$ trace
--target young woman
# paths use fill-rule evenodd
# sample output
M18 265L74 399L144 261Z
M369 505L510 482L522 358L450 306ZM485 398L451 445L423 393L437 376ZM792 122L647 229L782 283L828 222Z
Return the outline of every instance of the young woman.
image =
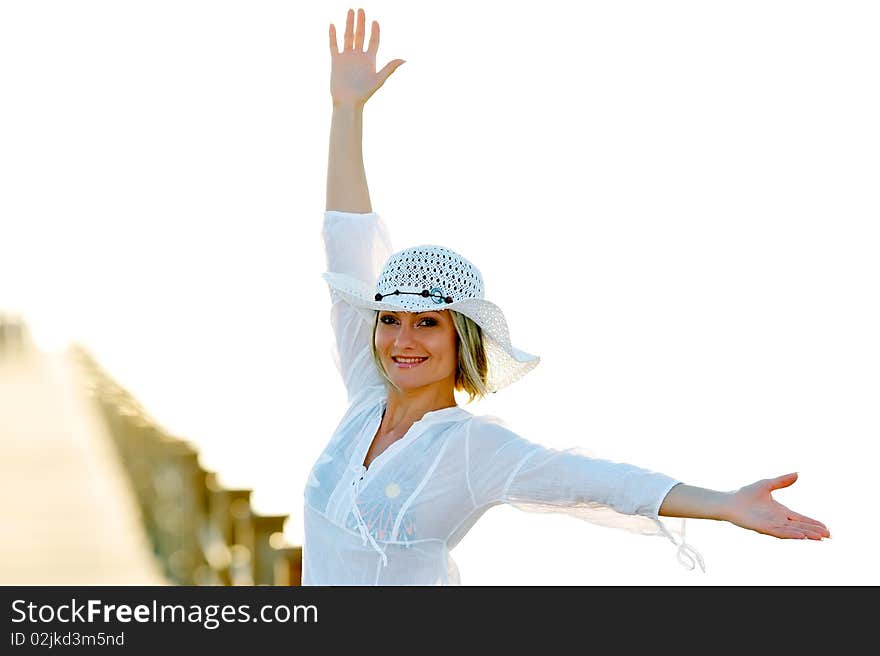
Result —
M428 243L393 253L385 224L372 210L362 156L363 105L404 60L394 60L376 72L379 26L374 20L366 52L364 11L348 10L343 49L339 52L334 25L330 25L332 119L323 232L331 297L331 320L337 344L337 362L350 403L331 439L313 467L305 490L303 585L417 585L461 583L450 552L488 508L506 502L522 509L562 512L605 525L670 538L678 547L678 558L688 567L702 566L702 557L671 532L660 517L716 519L779 538L820 540L830 535L824 524L786 508L772 498L771 491L794 484L796 473L759 481L729 493L691 486L665 475L628 464L590 458L572 449L560 452L526 440L492 417L474 415L456 404L455 390L468 394L469 402L513 383L536 366L540 358L511 345L504 311L484 297L482 274L476 266L451 249Z

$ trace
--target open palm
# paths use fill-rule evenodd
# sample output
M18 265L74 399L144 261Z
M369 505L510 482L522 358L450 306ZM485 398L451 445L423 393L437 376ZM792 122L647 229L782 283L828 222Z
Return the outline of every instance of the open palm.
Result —
M830 532L823 523L793 511L772 498L771 491L792 485L797 479L797 474L793 473L774 478L761 480L737 490L733 495L726 519L735 525L779 538L820 540L824 537L830 537Z
M331 95L334 104L364 104L387 79L393 71L403 63L401 59L393 60L384 66L380 71L376 72L376 59L379 43L379 25L377 21L372 21L372 31L367 50L363 50L365 31L365 15L363 9L359 9L356 30L354 24L354 10L348 9L342 52L338 51L338 46L335 26L331 23L329 30L331 58Z

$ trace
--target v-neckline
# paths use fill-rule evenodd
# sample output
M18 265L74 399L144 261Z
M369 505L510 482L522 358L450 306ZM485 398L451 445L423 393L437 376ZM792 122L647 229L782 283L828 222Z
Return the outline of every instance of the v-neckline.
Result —
M415 423L410 426L404 434L389 443L367 463L366 460L378 439L378 435L384 417L385 409L383 408L379 416L379 423L374 430L369 431L368 434L372 432L372 436L368 443L367 449L361 460L361 464L365 471L369 471L374 462L379 458L392 446L404 438Z
M370 430L366 431L368 437L365 451L363 448L359 450L359 458L358 463L365 474L371 471L375 471L377 462L384 461L386 455L402 442L411 437L411 434L416 425L422 422L430 415L451 410L461 410L460 406L457 405L426 412L419 420L414 421L405 433L388 445L379 453L371 459L368 465L364 464L367 456L375 441L387 408L387 397L380 400L377 406L378 412L378 423L370 422Z

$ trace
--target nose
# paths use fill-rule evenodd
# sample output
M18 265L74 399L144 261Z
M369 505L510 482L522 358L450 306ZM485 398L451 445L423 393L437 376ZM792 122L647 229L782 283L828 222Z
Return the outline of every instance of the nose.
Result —
M395 340L395 344L400 351L403 346L414 344L416 342L415 331L413 327L407 322L401 322L401 326L397 332Z

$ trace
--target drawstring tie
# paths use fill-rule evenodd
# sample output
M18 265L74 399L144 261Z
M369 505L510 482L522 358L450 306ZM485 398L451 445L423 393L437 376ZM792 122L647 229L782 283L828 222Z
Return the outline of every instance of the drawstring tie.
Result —
M368 530L363 517L359 510L357 502L357 497L359 493L359 485L361 478L359 477L354 480L354 487L353 510L356 522L364 545L369 541L376 552L381 556L383 567L387 567L387 557L385 553L378 544Z
M685 541L685 533L686 521L682 519L681 538L681 543L677 542L672 535L660 521L656 521L664 534L678 547L676 554L677 559L680 564L690 570L694 570L697 563L705 574L705 565L704 560L699 552Z

